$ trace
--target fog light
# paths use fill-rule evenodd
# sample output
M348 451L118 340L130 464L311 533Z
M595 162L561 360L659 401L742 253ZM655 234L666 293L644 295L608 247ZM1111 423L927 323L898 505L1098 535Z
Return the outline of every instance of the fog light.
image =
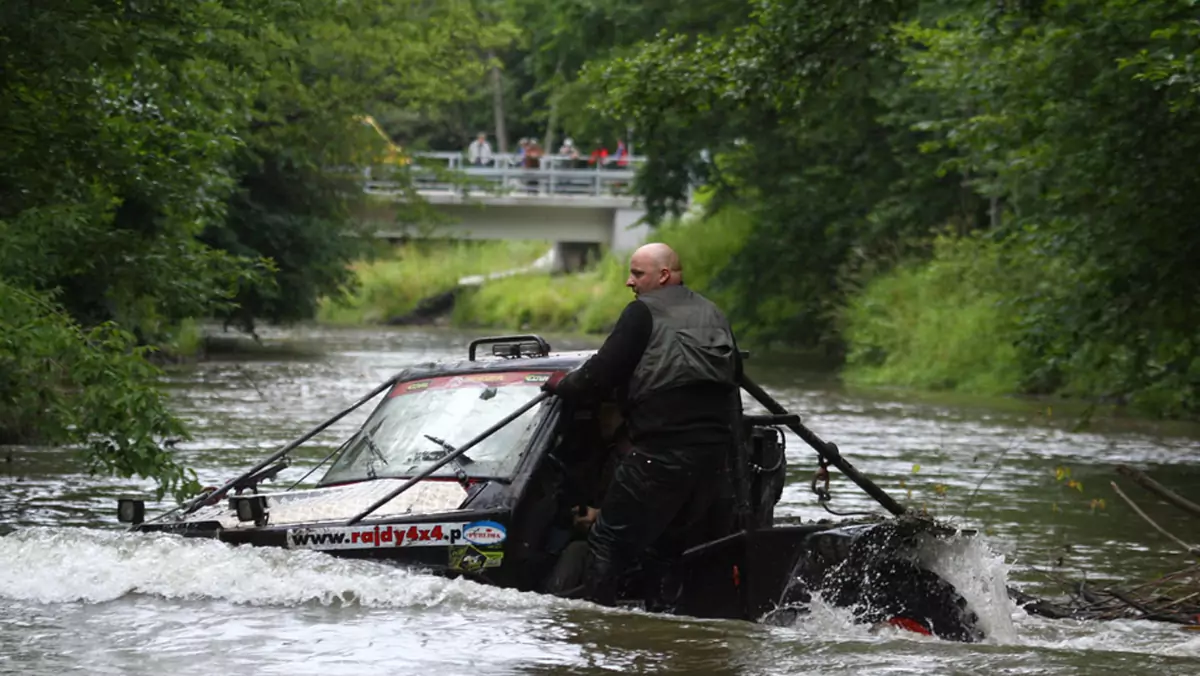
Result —
M264 526L267 521L267 507L266 496L254 494L247 496L236 496L231 498L234 510L239 520L245 522L252 521L258 526Z
M117 514L119 522L137 525L144 521L145 507L145 500L129 498L119 498Z

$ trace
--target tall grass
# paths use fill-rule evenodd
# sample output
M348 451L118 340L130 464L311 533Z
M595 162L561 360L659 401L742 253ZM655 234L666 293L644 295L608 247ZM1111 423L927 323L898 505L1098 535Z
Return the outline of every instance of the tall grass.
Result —
M458 297L453 316L454 323L463 326L518 330L547 330L601 333L610 329L624 307L634 296L623 286L628 274L628 255L608 253L590 271L569 275L530 274L489 282ZM729 260L741 250L752 225L749 215L740 209L728 208L713 215L671 221L654 231L648 241L664 242L675 249L683 262L685 283L722 306L730 290L718 285L719 276Z
M380 323L390 318L408 313L423 299L456 288L459 279L467 276L504 271L530 264L550 249L550 242L531 241L431 241L408 243L398 247L389 255L370 261L361 261L353 265L359 285L357 291L348 299L338 302L323 300L318 311L318 320L329 323L360 324Z
M453 314L453 323L460 326L521 330L539 330L601 332L610 327L632 295L622 286L627 274L625 264L614 255L606 255L589 271L569 275L529 274L488 282L478 288L467 290L458 297Z
M1022 377L1021 356L1015 343L1019 335L1018 312L1009 302L1034 274L1005 263L996 244L977 237L937 239L933 260L902 266L871 281L843 312L844 333L849 349L844 379L855 384L892 385L990 395L1018 392Z

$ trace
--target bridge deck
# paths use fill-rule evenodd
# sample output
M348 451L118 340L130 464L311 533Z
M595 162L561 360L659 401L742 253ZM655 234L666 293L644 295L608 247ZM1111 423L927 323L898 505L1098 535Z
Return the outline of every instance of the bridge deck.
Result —
M505 157L489 166L464 166L460 153L415 154L414 163L401 169L412 177L412 186L389 180L378 172L368 172L363 191L378 198L365 205L359 218L375 226L378 237L393 239L421 236L437 236L476 239L533 239L606 246L618 251L628 250L643 242L650 229L641 220L645 212L632 190L636 169L643 158L631 158L627 167L613 163L577 169L570 157L552 156L542 158L538 168L515 166ZM437 223L417 224L397 221L397 205L412 196L413 187L419 198L433 205L441 216Z
M644 162L644 158L630 158L626 166L612 163L590 166L584 161L563 156L544 156L536 168L513 165L510 157L502 156L489 166L465 166L459 153L420 153L414 155L414 162L409 168L416 188L422 196L439 194L526 195L542 198L559 197L631 197L636 168ZM366 191L375 194L395 193L400 185L387 180L375 170L367 175Z

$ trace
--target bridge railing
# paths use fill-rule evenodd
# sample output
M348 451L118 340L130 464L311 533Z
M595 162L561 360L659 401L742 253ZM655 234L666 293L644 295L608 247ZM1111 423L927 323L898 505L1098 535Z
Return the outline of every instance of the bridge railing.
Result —
M645 161L643 157L630 157L622 162L612 161L589 166L588 160L562 155L547 155L540 158L535 169L518 163L515 155L497 155L490 165L467 165L462 153L452 152L414 153L411 169L415 186L419 192L469 194L475 192L495 194L543 196L626 196L631 194L637 166ZM365 188L369 192L385 193L394 191L396 185L386 180L374 180L369 172Z
M413 157L419 162L430 166L437 165L454 170L475 168L481 166L491 168L521 168L524 164L524 158L516 153L494 153L491 160L483 165L470 165L464 153L455 151L430 151L414 153ZM587 156L554 154L546 154L538 158L538 166L532 168L548 169L552 168L563 169L572 169L595 168ZM610 155L601 165L605 168L636 168L647 159L643 156L627 156L620 160Z

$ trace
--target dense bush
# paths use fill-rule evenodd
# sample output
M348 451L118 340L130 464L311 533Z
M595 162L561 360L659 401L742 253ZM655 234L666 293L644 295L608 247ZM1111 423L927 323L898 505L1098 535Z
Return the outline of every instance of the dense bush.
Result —
M159 371L145 359L150 348L137 346L133 336L107 321L85 331L48 296L29 293L0 280L0 416L0 443L36 443L70 445L86 450L89 469L124 475L156 476L161 491L183 496L197 488L195 475L177 462L165 442L187 438L182 423L169 412L165 396L155 387Z
M844 314L844 334L850 347L845 376L851 383L897 385L985 394L1010 394L1018 391L1022 383L1022 365L1015 342L1020 334L1016 309L1008 299L1037 284L1038 269L1015 266L1001 258L998 245L980 237L957 238L943 237L937 241L932 259L905 264L872 280L861 293L852 298Z

